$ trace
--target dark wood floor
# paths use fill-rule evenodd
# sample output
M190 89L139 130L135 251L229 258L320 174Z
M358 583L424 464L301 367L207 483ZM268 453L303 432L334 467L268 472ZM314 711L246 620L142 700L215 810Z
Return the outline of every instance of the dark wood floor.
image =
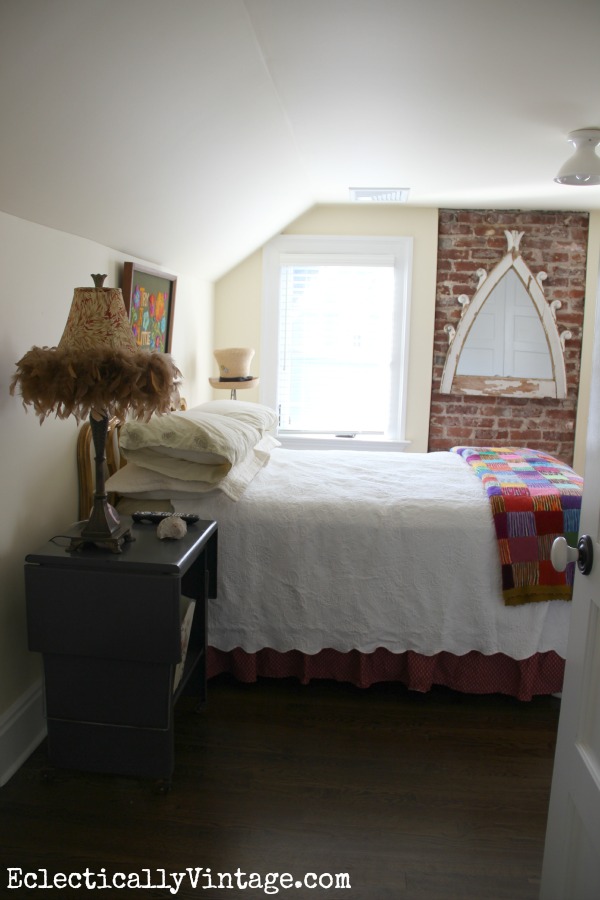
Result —
M378 686L367 691L329 683L264 682L244 686L223 678L209 683L209 707L199 715L185 698L177 707L176 770L171 792L158 796L146 781L63 771L49 784L40 776L46 764L44 744L0 792L1 897L32 896L31 890L7 890L6 867L71 872L141 873L161 869L178 872L190 867L210 868L214 880L218 873L291 873L296 881L307 873L348 873L352 890L280 889L279 895L299 900L332 897L365 900L527 900L538 896L546 817L559 706L555 698L539 698L528 704L502 697L473 697L440 690L422 696L395 686ZM195 888L183 881L178 898L251 898L271 896L264 887L253 890ZM136 892L139 898L175 896L163 886ZM124 890L109 889L97 894L99 898L122 897ZM85 891L66 888L56 895L81 897Z

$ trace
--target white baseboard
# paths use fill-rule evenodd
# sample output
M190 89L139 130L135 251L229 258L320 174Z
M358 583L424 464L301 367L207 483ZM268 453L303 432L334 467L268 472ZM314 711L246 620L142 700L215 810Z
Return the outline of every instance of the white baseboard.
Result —
M40 678L36 683L17 700L0 718L0 787L4 786L46 736L46 724L44 715L43 682Z

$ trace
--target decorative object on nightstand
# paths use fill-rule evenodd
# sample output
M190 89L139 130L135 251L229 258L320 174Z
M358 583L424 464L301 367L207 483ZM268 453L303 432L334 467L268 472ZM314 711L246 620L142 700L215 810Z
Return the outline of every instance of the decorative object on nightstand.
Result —
M250 364L255 353L254 348L228 348L215 350L214 355L219 367L220 377L208 379L213 388L231 390L231 399L236 399L236 393L238 389L249 389L257 386L260 378L250 375Z
M187 524L180 516L172 515L163 519L157 526L157 537L162 540L179 540L183 538L187 532Z
M130 412L134 417L148 419L154 413L169 413L181 374L169 355L140 349L136 346L120 289L102 287L106 275L93 275L95 288L76 288L64 332L57 347L34 347L19 360L10 388L12 395L18 387L25 406L32 405L41 422L52 413L62 419L72 415L79 421L89 416L94 445L96 482L93 507L89 518L73 538L69 550L77 549L86 543L102 544L119 553L124 542L131 539L130 528L122 526L117 512L108 502L105 486L105 445L109 417L123 418Z

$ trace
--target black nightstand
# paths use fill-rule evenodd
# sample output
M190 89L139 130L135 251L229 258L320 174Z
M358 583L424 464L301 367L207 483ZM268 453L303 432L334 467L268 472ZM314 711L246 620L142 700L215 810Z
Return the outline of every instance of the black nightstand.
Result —
M29 649L43 653L48 733L48 759L55 766L155 778L168 783L174 768L173 705L182 692L191 693L204 702L206 695L207 598L216 596L217 554L217 523L202 521L188 526L187 534L180 540L159 540L153 524L131 524L133 541L126 543L119 555L93 546L69 552L55 540L26 557L25 576ZM174 686L178 663L182 660L182 623L187 608L189 640L183 671L175 691Z

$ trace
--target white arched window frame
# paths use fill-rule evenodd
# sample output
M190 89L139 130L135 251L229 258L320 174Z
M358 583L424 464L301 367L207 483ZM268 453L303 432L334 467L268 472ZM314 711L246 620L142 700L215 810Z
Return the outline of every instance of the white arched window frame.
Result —
M558 299L548 304L541 284L547 277L545 272L540 272L535 277L519 253L519 244L524 232L505 231L509 251L489 274L483 269L478 269L479 283L472 301L464 294L457 298L462 307L461 318L456 329L451 325L444 326L450 343L441 382L440 393L447 394L452 392L474 395L501 395L519 397L543 397L564 398L567 394L564 348L565 341L573 336L568 329L559 334L556 321L556 313L562 304ZM461 353L477 316L492 292L510 269L514 269L535 308L546 336L551 362L552 378L524 378L505 375L500 377L456 374Z

